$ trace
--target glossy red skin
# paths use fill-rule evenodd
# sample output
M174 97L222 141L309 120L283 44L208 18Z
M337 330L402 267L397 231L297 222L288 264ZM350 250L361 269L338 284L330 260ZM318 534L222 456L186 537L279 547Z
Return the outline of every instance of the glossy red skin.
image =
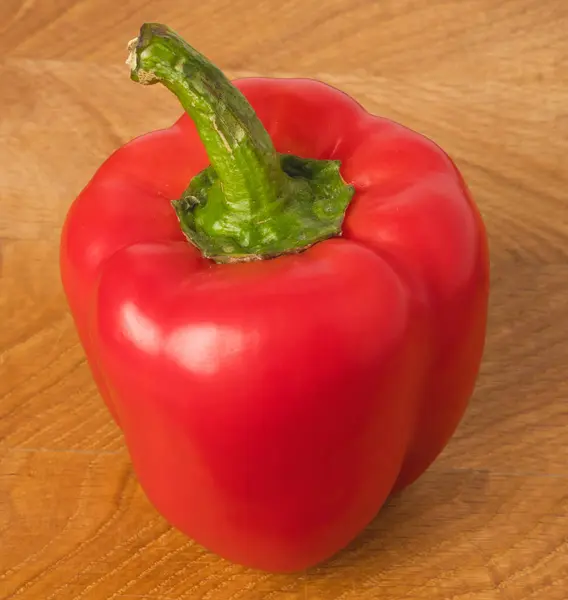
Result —
M244 264L214 265L184 239L170 203L209 162L192 123L186 115L170 128L140 137L118 150L104 163L70 209L62 234L61 274L71 310L101 395L123 431L139 482L156 508L176 527L207 548L232 561L270 571L295 571L314 565L344 547L371 521L390 494L416 480L444 448L462 417L475 384L484 345L489 284L488 250L484 225L454 164L437 145L400 125L372 115L340 91L316 81L247 79L234 82L245 94L270 133L278 151L342 161L342 175L357 190L345 218L342 237L325 241L300 254Z

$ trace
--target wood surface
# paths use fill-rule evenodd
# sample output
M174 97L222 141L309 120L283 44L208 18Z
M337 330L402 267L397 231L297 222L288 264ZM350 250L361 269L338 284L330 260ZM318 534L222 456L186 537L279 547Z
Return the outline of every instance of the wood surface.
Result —
M444 600L568 600L568 56L568 3L558 0L328 0L210 0L206 1L0 0L0 599L26 600L292 600L419 599ZM119 145L137 135L170 124L180 113L177 101L161 88L142 89L128 79L125 46L145 20L167 22L233 77L254 74L269 76L299 75L320 78L352 94L371 111L399 120L436 140L456 159L480 207L489 232L492 261L492 290L486 352L478 384L466 416L445 452L419 481L387 504L373 523L349 548L324 565L296 575L274 575L248 570L216 558L170 527L148 503L133 473L123 441L95 390L62 293L58 270L58 236L67 207L103 160Z

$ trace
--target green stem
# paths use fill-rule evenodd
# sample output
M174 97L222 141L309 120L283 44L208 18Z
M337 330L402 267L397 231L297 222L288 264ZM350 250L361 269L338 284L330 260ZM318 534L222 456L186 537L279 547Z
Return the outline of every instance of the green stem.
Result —
M173 203L182 228L187 238L201 250L204 255L220 262L269 258L290 252L298 252L324 239L340 234L344 214L353 193L352 187L345 184L340 175L338 161L306 159L277 153L266 130L245 97L225 76L222 72L169 28L161 24L147 23L142 26L139 36L129 44L130 55L128 61L132 79L146 85L160 82L176 95L184 109L194 122L210 160L210 166L193 178L182 198Z

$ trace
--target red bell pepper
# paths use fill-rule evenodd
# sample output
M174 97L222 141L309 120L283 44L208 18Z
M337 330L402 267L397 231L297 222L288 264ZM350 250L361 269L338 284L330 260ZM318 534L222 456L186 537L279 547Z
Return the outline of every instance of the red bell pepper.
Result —
M60 264L63 284L79 335L101 395L122 430L136 474L149 499L171 524L204 546L237 563L271 571L296 571L323 561L348 544L373 519L389 495L415 481L442 451L462 418L477 377L485 339L489 286L488 246L483 222L458 170L446 153L428 139L390 120L370 114L346 94L315 80L250 78L230 83L216 67L164 25L145 24L130 46L131 78L143 84L161 83L175 94L186 112L172 127L135 138L109 157L71 206L62 231Z

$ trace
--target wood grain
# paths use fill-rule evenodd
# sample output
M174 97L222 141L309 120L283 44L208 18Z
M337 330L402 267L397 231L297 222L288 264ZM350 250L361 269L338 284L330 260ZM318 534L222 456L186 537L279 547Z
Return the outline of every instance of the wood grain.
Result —
M350 1L263 0L252 5L245 0L203 2L79 0L2 0L0 31L0 439L0 598L22 600L229 600L373 600L377 599L492 600L567 600L568 589L568 233L568 4L554 0L478 0ZM126 43L148 19L169 23L233 77L252 75L317 77L347 91L372 111L399 120L433 138L456 158L482 211L491 240L492 290L486 355L469 412L444 453L417 483L391 500L364 534L334 559L303 574L281 576L252 571L220 560L172 529L148 503L134 475L122 437L105 410L93 384L60 287L58 265L58 236L67 207L101 162L120 144L145 131L169 125L179 114L178 103L160 88L142 89L130 82L124 64Z

